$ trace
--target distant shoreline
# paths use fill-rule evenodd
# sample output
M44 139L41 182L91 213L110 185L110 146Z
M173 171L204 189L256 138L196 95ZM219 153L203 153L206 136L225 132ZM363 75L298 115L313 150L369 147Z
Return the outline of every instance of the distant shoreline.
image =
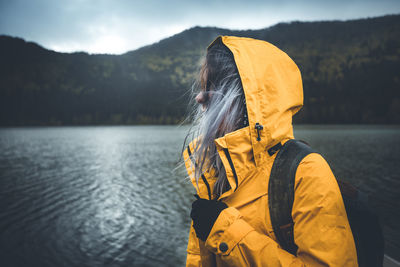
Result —
M152 127L156 126L159 127L165 126L169 127L173 126L180 127L189 127L191 124L85 124L79 125L81 124L52 125L8 125L4 126L0 125L0 129L9 128L42 128L65 127L131 127L140 126L147 127L145 126ZM342 123L336 124L326 124L323 123L319 124L293 124L294 129L311 128L327 128L331 127L335 128L342 127L347 127L362 128L366 127L371 128L377 128L381 127L390 128L400 128L400 124L340 124Z

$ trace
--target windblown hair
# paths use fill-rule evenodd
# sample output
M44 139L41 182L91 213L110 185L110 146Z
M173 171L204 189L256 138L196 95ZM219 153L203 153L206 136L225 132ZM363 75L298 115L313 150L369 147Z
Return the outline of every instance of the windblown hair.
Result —
M189 116L193 123L185 139L184 148L187 144L187 140L197 139L191 155L191 159L195 164L195 177L197 182L203 173L213 171L216 180L213 192L216 198L220 195L230 189L225 170L221 160L218 154L214 140L236 130L248 125L244 93L240 77L231 51L218 39L208 50L202 65L197 81L192 85L193 102L195 102L195 96L200 92L205 100L201 105L197 103L193 103L191 112Z

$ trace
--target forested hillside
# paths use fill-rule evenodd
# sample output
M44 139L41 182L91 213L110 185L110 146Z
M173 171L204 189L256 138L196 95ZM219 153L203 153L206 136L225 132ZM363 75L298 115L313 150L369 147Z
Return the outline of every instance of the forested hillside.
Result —
M190 87L198 67L198 63L208 44L218 35L233 35L251 37L271 42L289 54L299 66L303 76L305 99L305 107L294 119L298 123L400 123L400 14L382 17L348 21L304 22L281 23L265 29L240 31L206 27L195 27L151 45L120 55L90 55L86 53L59 53L45 49L36 44L8 36L0 36L0 126L21 125L144 124L170 124L180 122L186 113Z

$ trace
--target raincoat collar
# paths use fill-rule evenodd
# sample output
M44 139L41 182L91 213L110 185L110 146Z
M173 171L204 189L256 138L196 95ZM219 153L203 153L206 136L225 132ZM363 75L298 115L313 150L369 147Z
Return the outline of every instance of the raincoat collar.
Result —
M225 197L235 192L244 179L249 176L246 174L250 171L255 169L255 164L250 140L249 127L245 127L236 131L229 133L224 136L214 140L218 153L225 168L230 189L218 198ZM183 154L186 168L192 183L196 189L201 198L214 199L213 189L216 179L213 172L205 172L197 183L194 175L196 164L191 160L190 156L194 148L195 141L192 141L184 152Z

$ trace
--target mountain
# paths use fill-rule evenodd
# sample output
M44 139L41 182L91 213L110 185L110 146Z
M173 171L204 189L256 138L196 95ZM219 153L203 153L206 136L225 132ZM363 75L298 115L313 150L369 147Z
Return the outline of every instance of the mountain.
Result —
M49 125L145 124L169 124L181 122L186 113L190 95L190 89L200 65L199 61L209 43L219 35L232 35L250 37L265 40L281 48L298 64L303 76L305 107L295 117L295 123L379 123L400 124L400 15L389 15L381 17L344 21L299 22L281 23L265 29L237 31L212 27L195 27L155 43L121 55L111 55L79 53L60 53L48 50L34 43L10 36L0 36L0 126Z

